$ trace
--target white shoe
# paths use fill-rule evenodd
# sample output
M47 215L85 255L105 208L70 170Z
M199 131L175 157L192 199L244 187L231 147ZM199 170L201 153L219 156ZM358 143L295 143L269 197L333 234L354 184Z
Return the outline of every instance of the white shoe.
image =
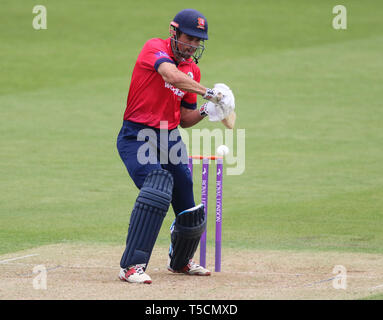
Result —
M188 264L186 266L179 270L173 270L170 266L170 259L169 257L168 264L168 270L174 273L182 273L190 275L205 276L210 276L211 274L211 272L207 269L197 264L192 260L190 259Z
M143 265L135 265L125 269L121 268L120 270L119 277L120 280L125 281L132 283L142 283L149 284L153 283L149 275L145 273Z

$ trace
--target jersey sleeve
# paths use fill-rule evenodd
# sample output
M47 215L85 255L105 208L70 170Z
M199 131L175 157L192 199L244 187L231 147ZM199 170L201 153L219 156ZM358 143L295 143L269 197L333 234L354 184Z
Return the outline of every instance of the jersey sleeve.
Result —
M181 102L181 106L186 108L188 109L195 110L197 107L197 94L193 93L187 92L184 96ZM201 79L200 69L195 64L195 67L193 69L193 79L199 83Z
M145 68L157 71L160 64L164 62L175 63L166 51L166 46L161 42L156 39L152 39L147 41L142 50L140 56L139 61L141 65Z

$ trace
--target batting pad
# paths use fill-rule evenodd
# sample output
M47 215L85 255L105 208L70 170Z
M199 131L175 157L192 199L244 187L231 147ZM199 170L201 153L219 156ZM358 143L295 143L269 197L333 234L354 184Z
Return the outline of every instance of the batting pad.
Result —
M125 250L120 263L121 268L126 268L133 265L139 264L147 266L156 240L172 199L173 179L172 174L165 170L160 169L152 171L148 174L137 198L131 215Z
M206 228L206 220L203 203L193 208L188 209L178 214L171 227L171 243L169 251L170 261L170 268L176 271L180 270L188 264L190 259L192 259L197 249L201 236Z

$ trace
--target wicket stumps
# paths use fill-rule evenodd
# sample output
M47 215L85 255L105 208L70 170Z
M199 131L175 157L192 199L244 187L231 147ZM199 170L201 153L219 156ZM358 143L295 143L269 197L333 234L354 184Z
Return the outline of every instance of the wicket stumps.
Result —
M193 159L198 159L202 160L202 172L201 195L201 201L204 206L205 214L207 220L208 208L208 193L209 165L211 160L216 161L216 209L215 207L216 214L215 245L215 272L221 272L221 257L222 235L222 195L223 157L215 156L189 156L189 169L193 178ZM200 265L206 268L206 240L207 230L201 235L200 246Z

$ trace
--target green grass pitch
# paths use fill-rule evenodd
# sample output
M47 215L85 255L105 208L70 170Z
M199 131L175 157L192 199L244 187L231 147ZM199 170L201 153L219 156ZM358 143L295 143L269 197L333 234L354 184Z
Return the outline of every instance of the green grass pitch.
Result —
M223 205L223 246L250 249L326 250L383 253L383 26L381 1L344 1L347 11L347 30L335 30L332 26L334 1L268 1L224 0L219 2L196 0L189 4L204 13L208 19L210 40L199 64L204 85L212 86L217 82L227 83L236 95L237 128L246 129L246 170L241 176L224 176ZM116 137L120 128L134 62L144 42L151 37L168 37L168 23L183 6L179 1L49 1L24 1L2 0L0 44L0 254L51 243L76 242L124 243L131 209L137 193L116 151ZM47 7L47 30L34 30L32 7L38 3ZM157 243L166 246L169 241L169 227L174 217L171 209L166 218ZM220 124L204 121L195 128L221 128ZM214 237L212 232L207 239L213 245ZM199 200L198 177L195 190ZM211 195L209 209L214 211Z

